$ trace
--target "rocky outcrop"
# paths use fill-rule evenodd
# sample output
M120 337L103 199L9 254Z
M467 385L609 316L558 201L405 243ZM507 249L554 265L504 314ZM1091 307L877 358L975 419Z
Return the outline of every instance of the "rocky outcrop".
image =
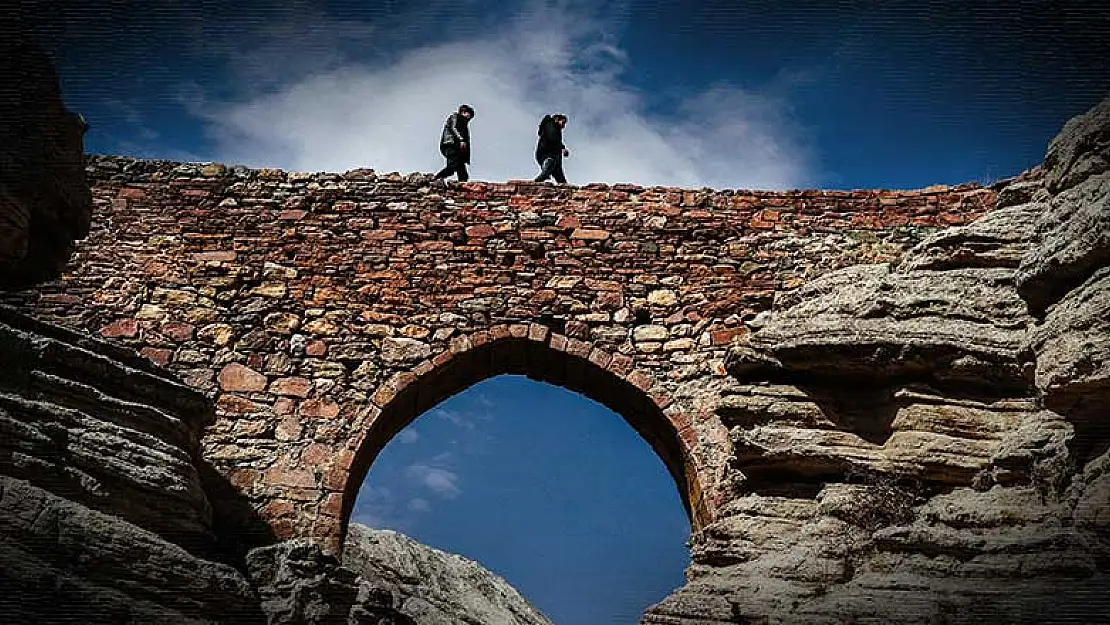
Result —
M199 430L215 416L207 398L167 376L137 354L0 309L0 351L7 363L0 384L0 572L6 590L0 604L0 622L81 623L153 622L218 623L230 618L243 623L264 623L253 588L235 568L219 561L211 511L199 471Z
M508 583L476 562L423 545L393 531L372 529L358 524L350 524L344 554L344 565L357 571L366 578L376 580L382 589L392 594L397 608L422 625L550 625L550 621L540 613Z
M375 583L370 583L352 568L342 566L335 557L322 552L317 544L305 540L292 540L253 550L247 555L246 561L250 578L259 591L261 606L267 617L267 625L419 625L424 625L424 621L417 621L393 608L398 602L389 590L372 577Z
M1028 338L1028 349L1034 352L1036 385L1044 394L1045 406L1074 417L1083 441L1110 436L1104 407L1110 391L1110 269L1110 97L1084 115L1071 120L1050 146L1046 161L1046 185L1053 193L1048 208L1036 221L1036 243L1023 257L1016 284L1039 322Z
M26 286L58 276L73 252L73 241L86 237L90 228L92 196L85 178L83 145L84 121L65 107L61 99L58 77L45 52L22 33L17 15L7 15L0 27L0 126L0 289Z
M195 555L149 530L54 494L27 481L0 474L0 585L5 589L0 599L0 623L84 624L113 625L120 623L265 623L254 592L247 580L234 568Z
M734 378L721 386L713 410L729 430L732 456L729 468L735 495L695 543L688 584L646 613L643 623L1059 623L1104 622L1110 613L1110 455L1105 406L1110 405L1110 254L1110 97L1087 114L1070 121L1050 146L1044 166L1000 184L998 208L975 222L930 236L896 262L852 267L821 276L801 288L777 295L773 309L755 319L750 339L733 348L727 367Z
M198 470L200 448L197 433L215 418L211 404L203 395L156 370L148 360L59 328L0 309L0 341L9 364L0 380L0 426L6 435L0 441L0 473L29 482L76 503L131 522L193 551L202 551L212 544L211 513Z

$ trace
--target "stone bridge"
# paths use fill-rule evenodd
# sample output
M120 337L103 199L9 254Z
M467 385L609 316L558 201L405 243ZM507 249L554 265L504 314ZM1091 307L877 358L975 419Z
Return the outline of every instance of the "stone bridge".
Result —
M440 401L486 378L504 373L521 374L581 393L617 411L652 447L672 474L696 532L714 520L720 506L737 494L728 431L710 406L730 344L747 336L750 323L779 293L846 265L888 261L939 228L967 223L995 206L995 192L973 185L906 191L719 191L615 186L556 187L528 182L431 185L427 177L357 170L341 174L313 174L91 156L87 170L94 197L94 226L61 280L0 298L26 312L127 345L215 397L217 409L203 439L204 457L239 492L228 495L246 503L279 538L310 536L337 550L363 479L377 454L407 424Z

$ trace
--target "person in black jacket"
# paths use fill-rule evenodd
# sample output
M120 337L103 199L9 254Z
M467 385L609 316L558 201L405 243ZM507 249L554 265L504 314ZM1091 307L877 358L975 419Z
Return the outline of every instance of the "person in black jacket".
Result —
M541 121L538 132L539 138L536 150L536 159L541 167L541 173L533 180L541 182L553 176L558 183L565 184L566 180L563 170L562 163L563 157L569 156L569 151L562 142L562 131L567 122L567 116L563 114L546 115Z
M441 135L440 146L441 153L446 159L446 166L434 176L435 180L441 180L454 173L460 182L467 181L469 177L466 166L470 161L470 137L468 124L474 115L474 109L468 105L464 104L459 106L458 110L447 118Z

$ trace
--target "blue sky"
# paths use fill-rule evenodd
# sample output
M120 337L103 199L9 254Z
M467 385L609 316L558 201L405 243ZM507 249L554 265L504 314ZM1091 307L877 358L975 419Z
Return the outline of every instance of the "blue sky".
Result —
M472 178L482 180L531 178L536 121L547 111L569 114L567 175L572 183L619 182L724 188L911 188L1009 177L1041 161L1048 141L1066 121L1110 92L1110 14L1096 2L810 1L601 2L596 0L497 2L484 0L275 2L259 1L102 0L92 3L24 0L24 17L58 62L65 100L92 122L86 145L90 152L328 172L370 166L381 172L435 171L443 165L436 146L443 118L462 101L474 105ZM687 526L672 483L662 464L614 413L568 392L514 378L497 378L469 390L422 417L390 444L372 469L356 513L438 547L475 558L506 577L560 624L623 622L682 582Z
M533 177L532 151L538 117L554 109L569 113L567 171L572 182L618 181L689 186L792 188L914 187L1008 176L1040 161L1046 144L1066 119L1085 110L1110 90L1108 19L1096 2L826 1L693 2L569 0L435 0L431 2L313 2L110 0L91 3L24 0L27 16L59 59L67 100L94 122L88 138L89 151L260 165L315 171L369 166L382 171L435 171L443 164L435 146L443 117L462 101L475 105L473 178L495 180Z
M558 387L517 376L498 376L471 387L421 416L395 438L375 461L356 504L354 519L371 526L396 529L426 543L471 557L505 578L556 624L636 623L647 606L658 601L682 584L689 557L685 544L690 527L673 479L649 446L619 416L599 404Z

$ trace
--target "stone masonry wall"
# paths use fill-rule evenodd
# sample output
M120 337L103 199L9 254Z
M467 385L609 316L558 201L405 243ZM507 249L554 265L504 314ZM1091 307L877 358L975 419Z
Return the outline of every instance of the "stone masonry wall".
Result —
M217 420L203 436L203 455L235 486L280 537L318 537L338 546L349 510L371 460L392 435L428 407L486 377L504 372L525 374L583 392L619 412L653 445L674 476L698 529L710 521L730 495L728 429L703 397L726 375L723 362L730 344L748 334L747 322L769 307L774 294L846 265L890 261L939 228L967 223L993 207L995 192L973 185L910 191L719 192L625 186L556 187L526 182L431 185L428 178L358 170L341 174L311 174L93 156L87 169L95 201L93 230L77 252L70 274L33 290L2 297L27 313L131 347L216 398Z

